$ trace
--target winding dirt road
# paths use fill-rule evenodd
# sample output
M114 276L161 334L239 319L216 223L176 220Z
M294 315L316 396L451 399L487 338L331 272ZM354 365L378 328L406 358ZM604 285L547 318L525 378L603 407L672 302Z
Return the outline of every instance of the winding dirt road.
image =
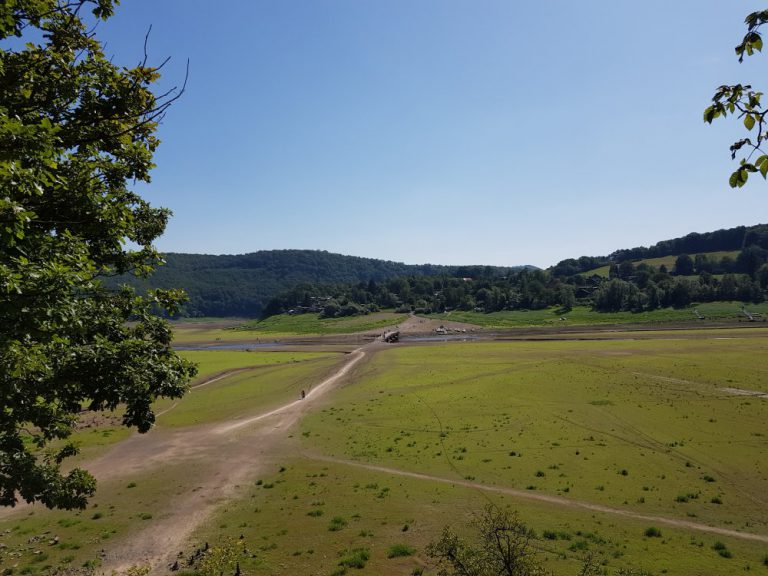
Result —
M366 355L366 349L377 345L371 344L348 353L344 362L334 373L312 388L303 400L299 399L264 413L226 422L169 432L158 430L148 437L135 435L86 467L101 481L117 474L123 476L127 470L132 473L186 459L194 459L196 470L194 481L195 488L174 501L157 519L140 532L112 546L103 558L102 569L106 574L124 570L134 565L150 565L155 573L162 573L164 568L171 563L195 529L220 506L235 495L238 486L256 477L270 460L270 456L287 435L287 431L312 407L312 402L332 390ZM201 384L212 383L212 379Z

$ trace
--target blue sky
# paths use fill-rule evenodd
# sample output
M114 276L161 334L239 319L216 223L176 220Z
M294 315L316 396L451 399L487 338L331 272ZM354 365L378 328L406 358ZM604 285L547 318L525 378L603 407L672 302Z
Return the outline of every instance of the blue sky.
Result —
M758 178L737 192L726 181L733 167L727 146L742 133L736 121L707 127L700 118L715 88L722 83L765 81L768 55L754 57L739 66L732 49L744 32L743 17L762 3L698 0L627 2L604 0L523 2L470 0L254 0L219 3L197 0L124 0L113 19L98 28L116 62L132 66L139 60L145 32L152 25L149 48L155 62L172 56L158 90L181 82L187 58L191 71L186 92L170 111L159 130L161 141L151 185L137 189L155 204L170 207L175 215L157 246L166 252L243 253L264 249L307 248L414 263L550 266L563 258L600 254L686 234L767 221L768 184Z

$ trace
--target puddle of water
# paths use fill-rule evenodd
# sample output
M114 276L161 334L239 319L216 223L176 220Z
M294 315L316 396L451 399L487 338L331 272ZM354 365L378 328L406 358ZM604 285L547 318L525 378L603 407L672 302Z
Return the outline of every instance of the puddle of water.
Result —
M470 337L463 335L440 335L438 336L408 337L401 338L402 341L415 342L423 342L446 341L473 341L479 339L475 337Z

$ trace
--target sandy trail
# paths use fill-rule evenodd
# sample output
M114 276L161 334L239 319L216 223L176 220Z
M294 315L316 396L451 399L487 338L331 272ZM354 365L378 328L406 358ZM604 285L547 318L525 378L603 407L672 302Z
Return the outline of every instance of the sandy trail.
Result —
M150 565L155 573L162 573L164 568L171 563L195 529L223 503L235 495L237 487L258 475L269 461L269 456L285 438L288 430L311 408L312 401L332 390L366 355L365 349L359 348L349 354L338 370L310 390L305 398L290 402L273 410L243 419L152 435L152 441L146 442L146 437L134 436L100 459L89 465L88 469L100 480L186 459L193 460L197 469L193 479L195 488L174 501L151 525L105 552L101 569L105 573L124 570L134 565ZM203 385L213 382L209 379Z
M116 445L102 457L80 465L95 476L99 482L121 481L135 474L148 473L178 464L188 464L189 473L181 480L182 493L154 512L153 521L141 530L113 543L102 555L101 573L108 574L138 565L151 566L154 573L164 573L196 528L227 500L235 496L238 486L257 476L270 461L270 457L286 438L288 431L312 406L313 402L334 389L366 355L366 349L375 348L382 344L371 343L348 354L337 370L321 382L311 388L305 398L293 401L267 412L229 421L180 429L156 429L147 435L136 434ZM239 368L215 375L192 387L205 386L252 368ZM0 510L0 517L18 514L30 506L22 505L12 509Z
M768 535L750 533L693 522L685 520L661 516L640 514L631 511L586 501L571 499L559 496L500 486L494 486L472 481L444 477L420 473L356 461L313 454L303 454L308 459L345 465L388 474L398 476L460 486L484 491L510 495L520 499L532 500L570 508L578 508L601 513L614 515L666 525L674 527L712 533L744 540L749 540L768 543Z

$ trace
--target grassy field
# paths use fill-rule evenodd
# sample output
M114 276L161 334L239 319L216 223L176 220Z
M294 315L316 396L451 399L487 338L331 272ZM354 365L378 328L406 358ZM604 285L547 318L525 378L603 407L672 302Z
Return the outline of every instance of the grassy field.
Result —
M181 345L205 342L219 342L223 343L250 339L262 343L266 343L280 337L289 336L343 334L378 330L395 325L407 319L408 315L385 312L380 312L362 316L340 318L320 319L317 314L287 315L273 316L260 321L245 321L237 326L219 327L211 327L211 323L178 321L174 323L175 343Z
M263 320L246 323L240 330L268 334L294 335L315 334L337 334L361 332L371 330L375 330L395 325L407 319L409 315L390 312L378 312L362 316L322 319L316 314L280 315L267 318Z
M664 264L670 272L673 270L677 258L676 254L662 257L643 259L632 262L636 265L643 263L657 268ZM699 253L708 257L710 261L718 261L727 256L735 260L741 251L715 251L717 252ZM607 278L609 275L609 267L607 265L582 273L584 276L599 275ZM694 260L697 254L688 254Z
M576 575L584 554L595 553L610 575L625 565L642 568L653 574L730 574L746 571L768 573L764 560L768 545L564 504L570 501L599 504L631 514L652 515L768 536L768 433L765 429L767 399L736 394L737 390L768 393L767 330L677 330L671 340L661 329L652 340L479 342L387 347L370 357L344 386L319 400L315 410L287 433L280 450L261 463L265 470L242 486L194 536L195 543L216 545L228 537L247 550L240 560L245 574L407 574L432 573L424 548L447 523L462 531L488 501L515 509L536 534L534 542L546 567L558 575ZM36 508L0 522L0 566L14 568L9 574L43 574L58 566L97 564L100 549L116 545L126 534L161 518L167 502L190 492L192 464L182 462L105 483L86 512L49 512ZM299 390L321 381L340 360L336 353L202 351L183 354L201 363L200 381L228 370L245 370L199 388L158 419L159 430L172 431L225 420L296 398ZM525 494L561 497L563 502L549 503L495 491L512 488ZM410 472L434 478L408 477Z
M202 382L214 375L226 371L250 367L264 367L290 364L332 356L327 353L317 352L234 350L196 350L194 351L180 351L179 355L196 363L198 367L198 374L192 385Z
M38 505L27 508L7 518L0 517L0 560L0 574L47 574L58 568L86 569L100 564L99 550L111 547L129 532L138 530L163 515L163 511L174 499L194 491L196 468L193 460L166 464L150 471L126 472L124 477L99 483L96 497L85 511L49 511ZM299 397L300 390L321 381L340 358L339 353L188 351L181 354L201 364L199 382L209 375L243 367L247 370L193 390L181 400L159 402L155 408L158 413L157 429L148 435L188 428L264 410ZM117 442L134 434L120 425L118 417L77 432L72 438L81 445L82 455L67 461L69 465L81 464L103 454Z
M499 328L541 326L588 326L606 324L658 323L673 322L690 322L694 327L697 321L694 310L709 320L746 319L741 312L742 302L715 302L701 304L679 309L669 308L638 313L628 312L605 313L594 311L585 306L576 306L570 312L564 313L555 308L524 311L505 311L490 313L454 311L448 313L428 315L429 318L469 323L488 328ZM752 313L759 313L768 318L768 303L746 305L747 310Z
M472 481L493 489L506 487L606 505L630 513L661 516L767 535L768 468L764 422L768 400L733 395L722 388L768 391L768 372L761 363L768 345L765 334L736 331L732 340L715 331L709 334L691 333L691 339L611 342L469 343L391 348L377 355L319 411L303 420L298 445L272 464L273 473L260 477L196 536L199 543L242 535L250 556L241 563L250 574L341 574L352 560L367 557L364 574L412 574L429 565L424 548L449 523L461 530L488 501L514 508L537 535L535 543L546 566L557 574L577 574L583 555L594 552L610 573L623 566L641 567L653 574L730 574L747 570L762 572L767 545L615 515L526 500L458 484ZM362 468L365 464L445 478L445 483ZM409 550L407 555L392 557L392 550Z
M592 552L610 575L623 566L642 568L649 574L691 574L728 575L747 570L762 574L763 545L656 525L650 522L532 502L452 484L435 483L336 464L287 457L275 465L273 472L254 482L240 499L230 502L195 539L198 546L208 541L215 546L227 538L237 541L240 535L248 556L240 561L246 574L422 574L435 574L424 551L428 543L438 537L443 527L449 524L460 533L470 535L469 525L490 499L500 507L515 510L535 534L533 543L545 567L558 575L577 576L585 555ZM364 571L342 568L358 549L368 553ZM733 557L725 559L713 548L719 541ZM392 549L409 549L408 555L392 557ZM656 528L658 536L645 536L649 528Z
M339 354L300 353L284 352L280 353L257 353L258 355L283 357L279 365L272 357L270 362L232 375L213 384L193 389L172 409L158 418L158 426L165 427L187 426L225 420L253 411L255 407L266 410L300 397L301 390L307 391L339 362ZM173 401L165 401L157 407L161 411L169 405ZM201 354L217 355L222 352L205 352Z

